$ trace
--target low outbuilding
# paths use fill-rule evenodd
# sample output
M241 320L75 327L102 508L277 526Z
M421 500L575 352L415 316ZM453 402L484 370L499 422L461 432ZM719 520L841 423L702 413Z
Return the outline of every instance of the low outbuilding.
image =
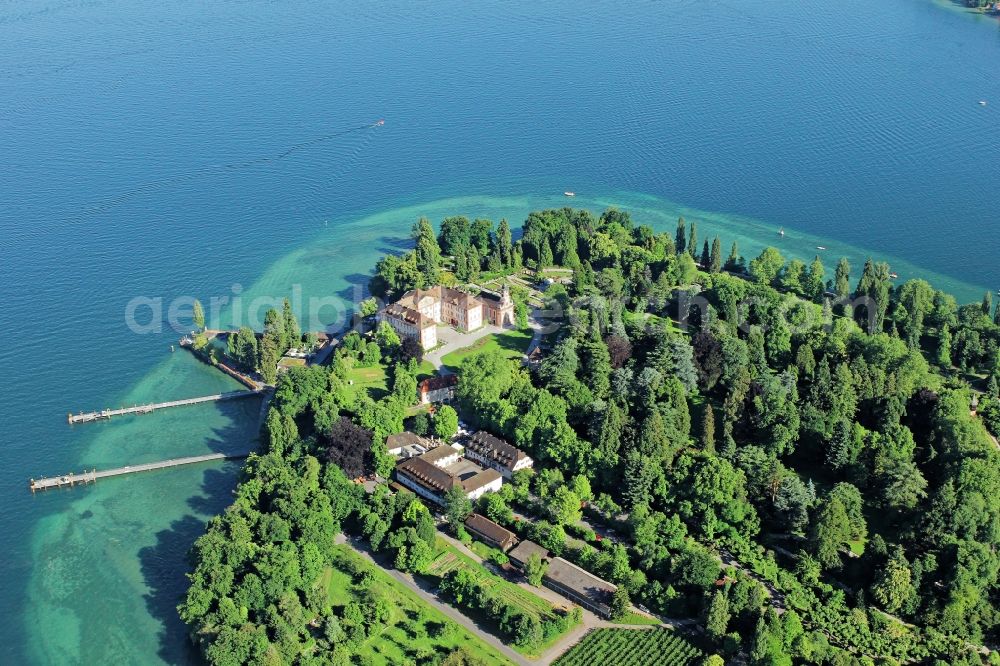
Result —
M549 558L549 552L544 548L530 540L525 539L519 542L508 554L511 563L518 567L523 569L529 559L532 555L537 554L541 559L545 560Z
M603 580L561 557L552 557L546 549L529 540L521 540L508 554L510 562L523 571L529 559L536 554L548 564L542 580L544 585L603 618L610 618L610 602L617 588L614 584Z
M488 544L505 552L518 542L515 534L493 521L477 513L473 513L465 521L466 529L473 535Z

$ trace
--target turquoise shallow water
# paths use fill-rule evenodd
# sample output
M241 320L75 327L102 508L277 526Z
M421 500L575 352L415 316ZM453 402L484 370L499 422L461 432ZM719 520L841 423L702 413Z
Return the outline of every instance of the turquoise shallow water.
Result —
M701 239L719 234L751 255L770 242L805 260L825 245L828 269L844 253L858 270L867 253L887 259L902 278L919 274L971 301L999 283L997 233L1000 85L992 65L1000 54L999 23L920 0L779 2L553 3L520 7L501 3L355 6L339 3L219 3L203 6L113 1L89 3L15 0L0 7L0 409L5 424L0 465L4 539L0 543L0 661L7 663L187 663L193 660L173 609L184 589L184 554L208 517L227 503L235 480L235 464L180 468L33 496L24 489L30 476L244 448L253 440L254 402L200 406L69 428L66 411L207 394L235 385L182 352L169 353L179 331L135 335L124 322L125 306L133 297L242 296L243 309L223 308L223 323L233 321L256 297L351 298L379 254L400 249L414 219L459 213L520 222L531 209L567 205L628 208L638 221L672 230L678 214L698 223ZM335 322L336 309L327 305L317 313L317 326Z

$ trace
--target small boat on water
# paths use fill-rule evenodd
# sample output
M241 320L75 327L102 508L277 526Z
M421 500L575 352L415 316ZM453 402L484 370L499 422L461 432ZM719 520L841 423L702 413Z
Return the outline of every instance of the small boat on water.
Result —
M824 246L816 246L816 249L819 250L824 251L828 249Z
M987 106L987 102L984 100L980 100L979 103L980 106Z
M575 193L570 191L565 191L564 194L565 196L570 197L574 197L575 195Z
M892 272L888 274L891 279L896 279L899 277L897 273L893 272Z
M783 229L779 229L779 235L783 237L785 234L784 230Z

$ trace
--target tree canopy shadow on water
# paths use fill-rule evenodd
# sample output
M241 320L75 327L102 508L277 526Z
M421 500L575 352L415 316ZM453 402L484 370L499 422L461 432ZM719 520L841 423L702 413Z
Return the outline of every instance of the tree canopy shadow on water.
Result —
M381 243L392 249L384 251L397 254L401 251L407 251L415 248L415 241L409 236L399 236L385 235L378 238L377 242Z
M190 513L172 522L168 528L157 533L155 544L141 549L139 553L140 568L149 590L144 596L148 612L163 624L158 632L159 646L157 653L160 658L169 663L203 664L196 647L190 641L186 625L180 620L177 609L187 591L188 581L185 574L190 570L189 552L196 539L204 534L207 519L223 511L232 502L232 493L239 479L242 461L227 462L222 469L206 469L203 473L199 491L187 500ZM234 423L216 431L209 445L213 450L230 453L240 448L256 450L257 444L253 430L245 425Z
M354 273L344 277L349 286L336 292L336 295L344 300L345 307L347 307L349 311L353 310L356 299L363 299L369 295L368 285L372 277L372 274Z

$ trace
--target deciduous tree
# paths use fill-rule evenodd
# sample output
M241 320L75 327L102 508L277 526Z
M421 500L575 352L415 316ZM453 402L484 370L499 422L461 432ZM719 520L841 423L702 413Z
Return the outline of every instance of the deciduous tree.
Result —
M543 560L537 552L530 555L525 565L524 574L528 582L535 587L540 587L544 576L548 569L548 562Z
M437 410L434 416L434 432L436 436L446 441L451 439L456 434L458 427L458 415L455 409L449 405L441 405Z

